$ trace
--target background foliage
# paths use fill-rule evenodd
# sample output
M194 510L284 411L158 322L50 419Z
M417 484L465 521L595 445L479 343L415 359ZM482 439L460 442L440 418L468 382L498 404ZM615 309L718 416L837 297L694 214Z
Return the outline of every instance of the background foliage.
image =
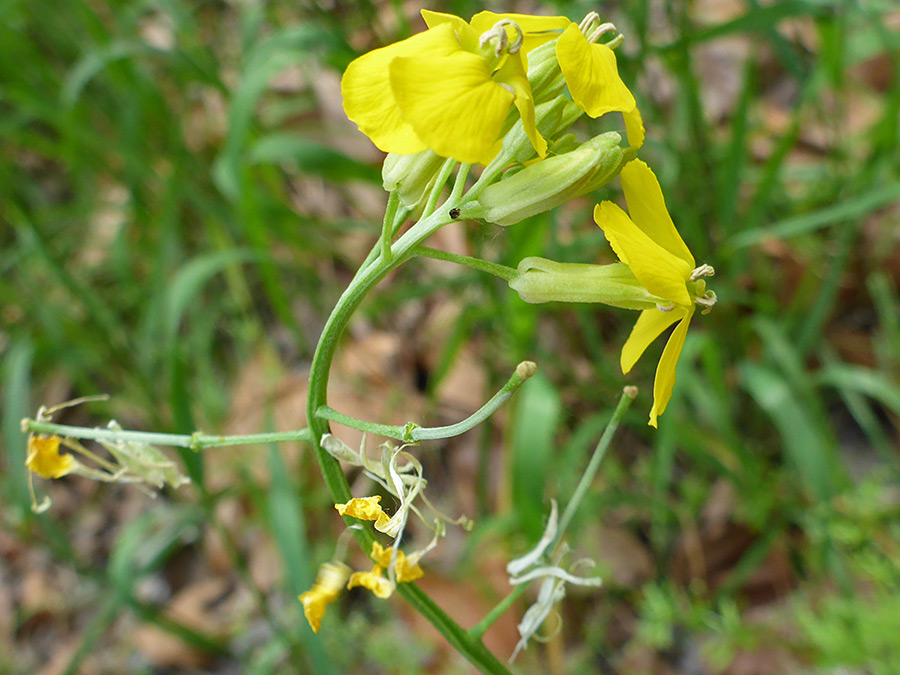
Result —
M715 265L718 306L695 322L679 365L676 393L656 433L646 426L656 346L627 379L618 370L618 353L634 315L595 307L527 306L495 280L430 261L410 264L380 287L351 329L335 369L332 406L375 421L445 423L470 413L527 357L542 368L503 415L464 437L421 450L433 489L448 512L477 517L473 533L451 535L436 553L421 586L466 627L507 591L502 566L539 535L547 497L569 493L624 383L638 384L642 393L604 465L573 540L579 553L596 557L609 583L599 592L572 592L563 605L564 628L546 646L532 645L518 664L523 672L732 673L810 672L893 673L900 671L900 516L898 425L900 418L900 14L892 0L632 1L602 6L563 1L538 8L576 19L598 8L626 35L619 66L637 97L650 133L641 154L656 170L675 221L698 259ZM55 501L48 514L30 514L19 420L42 404L108 391L113 400L72 410L56 420L94 426L113 416L127 429L246 432L302 427L306 365L327 313L378 232L383 207L378 154L340 110L339 73L354 56L419 30L418 6L369 2L0 1L0 8L0 357L2 361L2 509L0 515L0 672L466 672L466 666L397 598L387 603L349 593L314 639L294 600L332 549L339 526L310 455L301 447L256 447L184 456L196 484L152 501L136 490L69 479L40 485ZM506 230L466 222L440 232L434 245L514 264L529 254L577 262L613 260L589 209L610 190ZM485 637L499 656L511 652L520 605ZM460 0L431 7L467 17L484 6ZM495 11L534 11L539 7L518 2Z

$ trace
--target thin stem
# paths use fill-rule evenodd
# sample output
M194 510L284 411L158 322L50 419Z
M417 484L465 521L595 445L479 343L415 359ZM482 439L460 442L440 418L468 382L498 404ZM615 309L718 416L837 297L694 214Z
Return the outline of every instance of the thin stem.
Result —
M408 443L415 443L425 440L434 440L455 437L473 428L490 416L512 396L522 384L536 372L536 365L532 362L521 362L504 386L476 412L456 424L440 427L420 427L412 423L401 426L379 424L358 419L339 412L327 406L320 406L315 413L316 418L337 422L342 425L396 439Z
M433 187L426 202L423 212L423 219L427 218L432 215L445 185L453 169L457 164L456 160L447 159L440 169ZM453 203L452 199L448 199L446 203Z
M419 246L413 249L413 254L417 256L422 257L450 262L472 268L487 273L505 280L510 281L515 278L518 274L517 270L513 268L481 259L440 250L424 246Z
M481 639L484 634L512 605L517 600L524 594L528 586L527 584L523 584L514 587L512 591L504 598L475 626L468 631L469 637L473 639Z
M381 247L381 255L382 259L389 263L392 259L391 246L391 241L394 229L394 221L400 202L398 192L394 191L390 193L384 217L380 241Z
M94 440L122 441L164 446L189 448L199 450L215 447L297 441L312 441L311 432L306 428L292 431L228 436L203 434L199 432L189 435L79 427L38 421L27 418L22 420L22 431L33 433L55 434L63 437Z
M565 532L586 494L599 468L600 464L621 421L637 394L637 388L630 386L625 388L608 424L596 446L592 456L561 517L558 528L555 543L561 542Z
M462 195L462 193L472 164L464 163L459 167L455 181L450 196L447 201L453 203L459 200Z
M431 440L455 437L469 430L489 417L512 396L519 387L536 372L536 365L532 362L526 361L519 364L511 377L503 387L481 408L463 421L448 426L428 428L417 428L412 430L411 436L414 441Z
M345 414L333 409L328 406L321 406L315 413L317 418L334 422L352 428L390 438L409 442L412 440L405 437L405 427L392 425L388 425L365 421Z

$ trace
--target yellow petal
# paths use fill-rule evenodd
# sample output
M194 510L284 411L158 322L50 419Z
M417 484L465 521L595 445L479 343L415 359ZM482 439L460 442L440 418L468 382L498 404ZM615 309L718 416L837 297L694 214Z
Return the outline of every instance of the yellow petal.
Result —
M642 311L622 349L620 362L623 373L628 373L649 345L667 328L673 323L684 317L686 310L674 309L669 312L663 312L656 309L648 309Z
M570 24L559 39L556 49L557 57L563 74L574 102L590 116L595 118L612 111L630 112L636 108L635 99L618 75L616 60L613 50L605 45L597 44L590 44L575 24Z
M368 136L380 150L401 154L412 154L422 151L427 147L402 115L390 86L390 63L398 57L414 57L421 59L446 55L460 48L449 24L416 35L392 45L369 52L351 62L344 73L341 84L344 109L349 119L356 123L361 131Z
M353 498L345 504L334 504L335 508L341 516L345 515L368 521L376 521L375 525L376 529L385 526L390 519L380 506L381 496L377 495L363 498Z
M675 227L666 207L664 198L658 180L647 164L640 160L633 160L623 168L620 175L623 190L631 219L648 237L672 254L683 260L692 271L696 266L694 258Z
M547 143L537 130L534 103L531 88L527 78L527 67L524 54L520 52L509 56L501 67L492 77L496 82L509 85L515 93L514 103L520 114L525 132L540 158L545 158L547 150Z
M463 19L455 15L425 9L421 9L421 14L425 22L429 29L435 28L442 25L449 25L452 29L459 44L463 49L473 52L478 49L480 32L475 30Z
M645 130L639 109L636 107L631 111L623 112L627 138L630 146L635 149L639 148L643 145L645 138Z
M487 164L496 153L498 136L515 97L513 93L492 80L488 65L484 59L468 52L458 51L452 55L425 59L411 57L395 58L390 65L391 87L404 119L409 121L419 138L438 155L455 159L461 162Z
M336 562L327 562L320 566L314 587L297 597L303 606L305 616L314 633L318 632L321 627L321 622L328 605L332 603L338 598L341 591L350 574L350 569L342 563Z
M694 311L692 307L687 313L672 333L663 352L657 368L654 384L654 402L651 410L648 424L657 428L657 418L664 412L671 397L676 378L676 365L684 344L688 328Z
M398 582L407 582L415 580L424 576L424 572L418 564L411 564L403 551L398 551L395 569L396 578ZM379 542L374 541L371 557L379 566L386 568L390 565L391 558L393 553L393 547L383 548Z
M498 14L487 11L482 11L472 17L470 24L477 34L480 35L490 29L498 22L502 20L509 20L517 23L524 33L524 39L521 51L526 54L535 48L551 40L556 39L565 28L572 23L567 17L557 16L540 16L511 13Z
M371 572L356 572L351 575L347 584L347 589L351 589L358 586L361 586L370 590L379 598L384 599L390 597L394 589L389 580L382 575L382 567L376 564Z
M624 211L612 202L606 201L595 207L594 216L596 222L602 228L607 239L620 260L628 265L636 278L652 295L685 307L691 306L692 302L686 286L687 281L693 268L687 262L671 253L655 242L643 231L636 226Z
M62 477L71 472L75 465L75 459L69 454L61 455L59 451L60 443L60 437L52 436L45 438L31 436L28 441L27 455L25 464L30 471L45 479L54 479Z

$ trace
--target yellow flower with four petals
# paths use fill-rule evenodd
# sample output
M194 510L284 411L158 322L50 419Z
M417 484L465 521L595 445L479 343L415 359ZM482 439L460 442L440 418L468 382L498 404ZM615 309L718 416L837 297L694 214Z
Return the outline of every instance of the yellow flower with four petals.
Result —
M627 374L652 341L674 323L678 323L668 341L658 364L654 384L654 402L650 414L649 425L656 427L658 416L663 413L671 397L676 375L676 367L696 304L707 307L715 303L715 294L706 290L704 278L715 272L708 264L697 267L694 258L677 231L667 210L661 188L651 169L641 160L633 160L622 169L620 176L630 216L612 202L605 201L595 207L594 217L619 259L629 267L637 280L653 295L665 301L656 308L642 311L621 352L621 368Z

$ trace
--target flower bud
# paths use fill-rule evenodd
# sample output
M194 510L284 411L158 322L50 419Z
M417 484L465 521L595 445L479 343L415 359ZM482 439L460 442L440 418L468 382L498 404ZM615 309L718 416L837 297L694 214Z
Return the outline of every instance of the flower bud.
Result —
M426 150L410 155L400 155L390 152L384 160L382 173L384 189L388 192L398 191L400 200L405 207L412 209L424 200L430 191L441 167L446 160L430 150Z
M588 141L570 152L542 160L485 188L477 200L463 207L460 215L465 218L478 218L504 226L512 225L530 216L547 211L573 198L584 194L606 183L618 174L623 164L623 152L619 145L621 138L617 132L607 132Z
M538 257L530 257L522 260L517 267L519 275L509 282L510 287L526 302L534 304L548 302L599 303L615 307L634 310L653 309L666 302L650 294L638 281L628 266L622 263L600 265L561 263Z

